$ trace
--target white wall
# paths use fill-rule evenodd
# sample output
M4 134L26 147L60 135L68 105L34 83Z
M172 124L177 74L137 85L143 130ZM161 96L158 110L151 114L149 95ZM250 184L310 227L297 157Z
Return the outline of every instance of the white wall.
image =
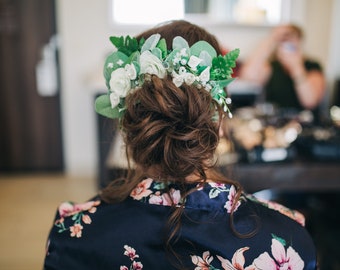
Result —
M57 0L57 15L58 31L60 39L60 57L62 88L61 94L64 148L66 168L68 174L80 176L85 175L95 177L97 172L97 145L98 141L97 134L96 117L93 106L94 94L99 90L105 91L104 80L101 73L105 55L111 47L108 37L112 35L128 34L133 35L143 30L143 27L135 28L114 28L109 22L109 16L110 0L95 1L91 0ZM305 28L307 40L306 48L309 53L317 58L324 66L330 81L334 80L335 76L339 76L339 61L334 60L339 58L339 35L336 26L340 23L339 18L335 18L335 14L339 14L340 0L307 0L294 0L291 7L293 11L292 17L294 21L300 24ZM246 57L257 43L271 30L267 27L223 26L212 27L207 25L208 30L215 34L226 47L231 48L237 47L241 49L241 58Z

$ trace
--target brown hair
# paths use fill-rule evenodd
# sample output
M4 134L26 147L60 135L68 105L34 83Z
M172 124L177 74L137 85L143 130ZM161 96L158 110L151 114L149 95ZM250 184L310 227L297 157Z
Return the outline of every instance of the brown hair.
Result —
M287 24L287 25L290 29L292 34L295 34L299 39L303 39L304 35L302 28L295 24L294 24L290 23L292 24Z
M219 174L214 168L213 158L219 141L219 128L224 114L223 110L205 89L184 83L179 87L175 86L170 76L162 79L154 75L149 75L142 86L129 94L126 98L126 110L120 123L127 149L128 160L130 157L136 165L134 170L130 170L126 178L114 181L108 187L103 190L101 195L104 201L114 203L125 199L140 181L148 177L167 183L174 182L184 191L181 195L183 200L192 190L187 191L184 187L188 184L187 177L195 175L197 181L204 183L209 179L220 183L232 184L236 187L237 192L234 209L242 191L239 184ZM218 44L215 38L203 29L184 21L175 21L150 30L140 34L138 38L147 37L155 33L160 33L162 37L166 38L169 46L169 40L178 35L183 36L190 44L203 39L219 48ZM169 234L166 241L166 249L177 259L177 255L172 248L180 228L180 219L183 211L183 207L174 207L168 223ZM233 224L233 213L230 220Z

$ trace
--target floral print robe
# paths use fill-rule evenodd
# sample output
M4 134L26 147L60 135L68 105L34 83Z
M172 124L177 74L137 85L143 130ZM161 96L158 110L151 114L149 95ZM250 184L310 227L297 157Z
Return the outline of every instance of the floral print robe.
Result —
M243 194L236 204L234 215L235 230L244 235L257 230L252 237L239 237L233 233L229 224L231 208L235 195L235 186L215 183L207 183L190 194L185 201L181 201L180 190L174 185L166 186L149 178L142 181L125 201L115 204L107 204L96 197L92 200L82 204L66 202L60 205L52 228L48 238L44 269L74 270L99 269L124 270L153 269L176 269L168 259L164 246L165 225L172 210L171 205L184 206L179 237L174 247L186 269L205 270L211 269L224 270L289 270L316 269L316 251L311 238L304 227L304 217L300 214L274 202L260 201L251 195Z

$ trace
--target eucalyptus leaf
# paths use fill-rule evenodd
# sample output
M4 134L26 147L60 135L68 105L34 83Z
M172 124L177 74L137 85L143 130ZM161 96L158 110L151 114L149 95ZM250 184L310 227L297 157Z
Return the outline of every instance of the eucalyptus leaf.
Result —
M173 43L172 46L173 50L177 50L176 49L180 50L184 48L188 50L189 50L189 46L187 41L183 38L179 36L178 36L173 39Z
M199 56L202 51L206 51L211 57L212 58L217 57L217 55L216 51L208 42L204 41L199 41L197 42L191 46L190 50L191 54L199 57Z
M95 103L95 111L99 114L106 117L111 118L119 118L121 115L122 114L119 110L118 106L117 106L114 108L111 107L111 103L110 101L109 94L104 94L106 95L102 95L96 98Z
M117 51L118 52L114 52L108 56L105 62L104 67L103 74L104 72L104 79L105 77L107 87L110 89L109 82L111 78L111 75L112 71L117 69L123 66L127 62L128 58L128 56L121 52Z
M202 51L199 56L200 59L202 59L202 63L201 61L200 65L207 66L211 66L212 64L212 58L210 54L206 51Z
M155 34L151 35L148 39L146 39L141 49L141 53L143 53L143 52L148 50L151 51L156 47L159 41L161 36L159 35L161 34Z
M159 48L156 48L152 49L152 54L156 56L158 59L162 59L162 52Z

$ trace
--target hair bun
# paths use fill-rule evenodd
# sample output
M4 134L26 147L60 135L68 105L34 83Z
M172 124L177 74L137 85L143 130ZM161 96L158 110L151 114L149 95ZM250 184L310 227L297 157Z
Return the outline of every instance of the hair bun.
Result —
M153 75L150 82L144 83L142 87L129 95L126 100L127 105L127 109L122 120L122 124L129 153L135 162L145 168L148 168L156 165L161 171L162 176L169 176L173 178L182 178L187 176L196 171L203 172L206 165L206 161L212 157L218 143L218 132L219 124L213 121L214 114L219 106L213 106L213 102L210 94L205 90L184 84L180 87L176 87L170 79L160 79Z

